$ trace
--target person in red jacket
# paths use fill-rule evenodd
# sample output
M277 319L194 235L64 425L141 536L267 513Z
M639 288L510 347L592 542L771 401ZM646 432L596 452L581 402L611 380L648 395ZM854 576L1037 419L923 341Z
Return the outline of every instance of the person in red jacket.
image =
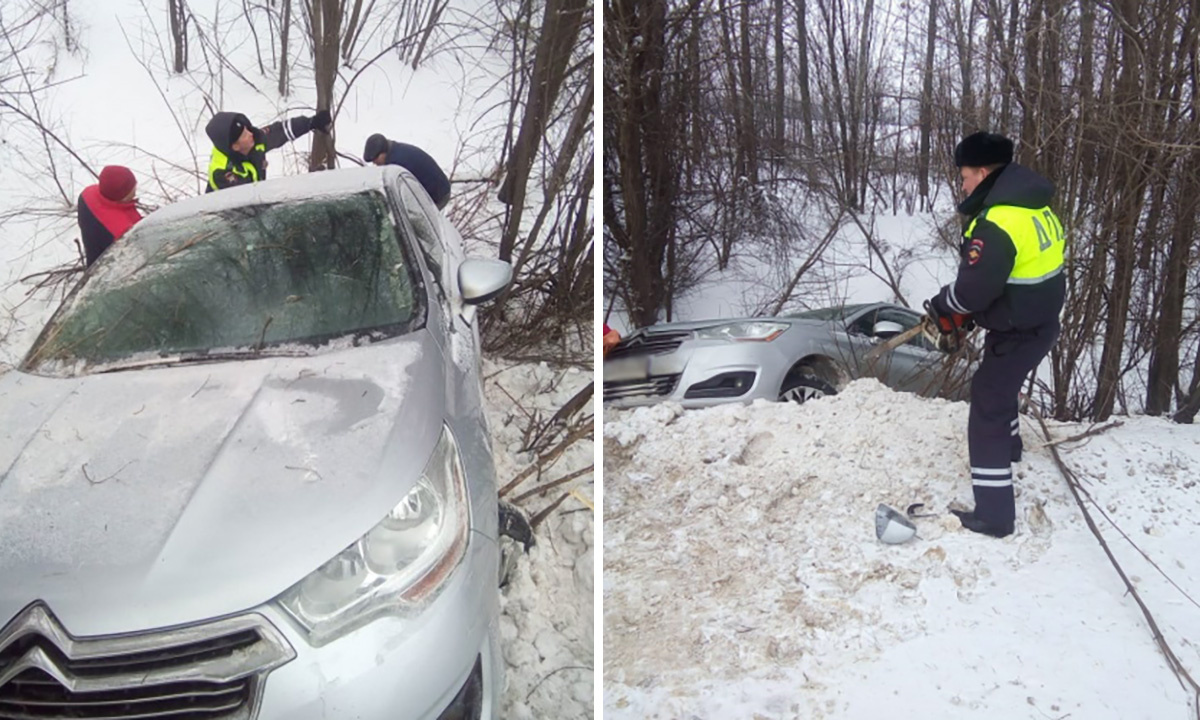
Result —
M86 266L92 265L109 246L121 237L142 218L135 205L135 199L137 182L132 172L124 166L105 166L99 175L99 182L84 189L77 202L78 221L86 257Z
M611 349L615 348L621 339L619 332L604 324L602 337L603 345L603 351L602 355L606 356Z

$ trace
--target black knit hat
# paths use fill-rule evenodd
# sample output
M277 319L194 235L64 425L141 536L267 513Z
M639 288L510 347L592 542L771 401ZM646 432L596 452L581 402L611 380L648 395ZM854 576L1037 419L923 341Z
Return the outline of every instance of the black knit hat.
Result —
M980 131L966 137L958 144L955 150L955 163L957 167L985 167L995 165L1005 165L1013 162L1014 144L1011 140L1002 135Z
M385 136L377 133L372 135L367 139L364 151L364 161L371 162L381 153L387 152L389 148L389 142Z

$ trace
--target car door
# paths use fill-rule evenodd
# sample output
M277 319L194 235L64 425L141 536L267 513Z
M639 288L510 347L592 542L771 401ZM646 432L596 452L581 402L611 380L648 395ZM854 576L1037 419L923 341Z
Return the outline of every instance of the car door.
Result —
M941 363L943 356L923 334L917 334L905 343L897 347L880 359L885 365L885 376L887 384L895 389L916 392L926 395L934 394L937 390L938 378L937 370ZM879 310L877 322L888 321L897 323L905 330L915 327L921 322L922 314L898 307L884 307Z
M864 360L866 353L877 344L878 339L874 337L873 328L878 318L880 306L872 305L858 310L843 318L844 330L836 329L833 334L836 354L835 359L839 362L855 377L870 377L878 375Z
M468 407L480 404L483 395L478 352L480 342L477 325L474 321L474 307L465 306L462 302L457 281L457 270L463 259L462 239L457 230L433 203L419 183L408 173L402 172L394 184L405 218L434 280L431 294L439 304L442 336L438 340L450 362L447 374L447 398L455 411L464 410L469 414L482 414L481 408ZM466 387L476 391L474 398L463 394Z

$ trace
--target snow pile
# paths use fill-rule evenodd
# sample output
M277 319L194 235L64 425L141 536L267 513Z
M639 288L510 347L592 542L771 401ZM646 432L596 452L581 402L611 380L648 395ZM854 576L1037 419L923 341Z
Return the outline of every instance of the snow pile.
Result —
M1017 467L1017 534L1000 541L965 532L946 508L972 505L965 437L967 405L894 392L873 380L859 380L839 395L801 406L780 404L731 405L685 413L671 404L607 414L605 426L605 708L607 717L744 717L871 718L889 715L962 718L1029 717L1144 718L1182 717L1188 701L1159 654L1141 616L1092 536L1030 418L1022 418L1027 457ZM1191 428L1140 417L1083 443L1064 444L1064 454L1115 521L1193 597L1200 597L1200 565L1194 561L1200 496L1192 487L1200 461L1200 436ZM1105 534L1193 675L1200 672L1200 609L1167 584L1110 526ZM938 517L917 520L919 538L902 546L883 546L874 537L874 510L881 501L901 510L919 501ZM1056 438L1078 434L1082 425L1052 425Z
M568 485L551 490L545 498L532 498L521 506L532 515L564 492L577 491L557 508L535 531L537 543L528 556L521 556L502 598L501 647L508 666L508 684L501 716L509 720L593 717L594 679L594 611L593 512L583 503L592 499L592 473L585 473ZM498 483L503 486L534 459L531 453L523 452L524 432L532 412L548 419L592 378L575 367L557 371L544 363L507 366L485 361L484 370L488 417L493 439ZM593 443L586 440L574 443L548 470L547 481L585 468L593 462ZM517 494L533 487L537 478L531 478L515 490Z

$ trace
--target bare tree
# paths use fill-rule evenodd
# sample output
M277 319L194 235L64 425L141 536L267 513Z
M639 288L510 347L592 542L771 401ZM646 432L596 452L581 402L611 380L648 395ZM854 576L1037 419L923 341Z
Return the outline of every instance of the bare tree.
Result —
M182 73L187 69L188 57L188 11L185 0L168 0L168 6L173 52L173 72Z
M518 135L507 164L504 182L499 192L499 198L509 206L508 215L499 248L499 259L511 261L522 219L530 173L535 158L544 139L546 125L568 72L573 51L586 15L586 0L547 0L539 36L537 41L528 95L524 100L524 110Z
M289 58L289 38L291 23L291 0L281 0L279 12L280 36L278 76L278 90L280 95L285 96L289 94L290 71Z

